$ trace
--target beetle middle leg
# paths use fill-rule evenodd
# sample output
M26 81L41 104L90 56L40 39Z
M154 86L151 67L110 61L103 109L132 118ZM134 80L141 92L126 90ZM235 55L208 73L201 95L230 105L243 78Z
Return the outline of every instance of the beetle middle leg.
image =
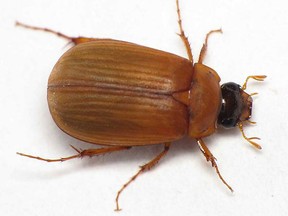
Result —
M218 175L222 182L229 188L232 193L233 191L233 190L231 186L226 182L220 173L220 172L217 165L216 160L216 159L210 151L202 139L200 138L201 139L197 139L197 142L200 149L208 162L210 161L212 165L212 167L214 167L215 168Z
M78 158L82 158L86 156L92 157L93 156L102 155L108 153L130 149L132 147L122 146L118 146L106 147L95 149L93 149L79 150L72 146L71 146L77 153L77 154L67 157L60 158L56 159L48 159L37 156L34 156L17 152L17 154L22 155L20 156L28 157L34 159L40 160L48 162L62 162L73 159Z
M78 44L97 40L97 38L89 38L80 36L78 37L71 37L64 34L60 32L55 31L51 29L47 28L33 26L21 23L21 22L16 21L15 25L17 26L21 26L21 27L29 29L38 31L42 31L50 33L56 35L61 38L63 38L69 41L70 42L67 44L73 43L71 44L77 45Z
M140 166L140 168L138 172L134 175L131 178L128 182L126 182L118 192L116 198L116 207L115 211L119 211L121 210L119 207L119 198L124 189L131 183L142 173L149 170L153 167L166 155L169 150L170 146L171 143L165 143L164 148L164 150L154 158L150 161L144 165Z

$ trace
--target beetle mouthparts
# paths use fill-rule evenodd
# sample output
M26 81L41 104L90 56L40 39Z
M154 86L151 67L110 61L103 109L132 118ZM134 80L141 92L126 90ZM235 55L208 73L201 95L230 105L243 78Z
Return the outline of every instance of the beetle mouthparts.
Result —
M252 95L250 95L241 89L240 88L240 92L242 99L243 103L242 104L242 109L241 114L239 118L239 120L240 122L245 121L250 119L252 114L252 108L253 100L251 96Z

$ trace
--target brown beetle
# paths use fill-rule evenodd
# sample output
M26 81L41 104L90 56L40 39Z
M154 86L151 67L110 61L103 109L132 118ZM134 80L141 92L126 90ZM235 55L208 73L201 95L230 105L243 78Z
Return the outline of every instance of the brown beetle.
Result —
M251 116L252 102L251 96L245 92L247 81L251 78L262 82L266 76L260 75L248 77L242 87L234 83L227 83L219 86L220 78L214 70L203 64L209 37L212 33L218 32L222 33L222 29L210 31L206 36L198 62L194 64L191 48L183 30L178 0L176 0L180 36L185 45L189 60L173 54L127 42L108 39L87 38L83 37L72 38L49 29L29 26L17 22L16 24L30 29L46 31L67 39L76 45L65 53L58 61L54 67L48 81L48 103L51 114L58 127L66 133L78 139L94 144L107 145L108 147L80 151L72 146L78 153L69 157L57 159L47 159L20 153L20 155L50 162L64 161L75 158L98 155L128 149L132 147L164 143L164 150L147 164L143 165L137 173L118 191L116 199L116 210L120 210L118 200L121 193L138 175L151 168L168 152L171 142L179 139L186 135L196 140L207 161L211 162L221 180L232 191L232 189L221 176L214 157L205 144L203 138L215 133L217 123L227 128L238 126L246 140L259 149L262 148L252 140L258 137L247 138L243 131L243 123L248 122Z

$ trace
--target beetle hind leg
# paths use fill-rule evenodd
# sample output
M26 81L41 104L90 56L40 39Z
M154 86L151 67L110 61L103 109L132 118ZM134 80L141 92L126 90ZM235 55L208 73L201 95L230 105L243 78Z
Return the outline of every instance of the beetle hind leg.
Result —
M18 26L32 30L41 31L47 32L55 35L59 37L69 41L68 44L72 43L72 44L76 45L78 44L87 42L97 40L97 38L80 37L71 37L64 34L60 32L58 32L48 28L38 27L29 25L16 21L15 25Z
M121 194L127 186L131 183L142 173L149 170L153 167L166 155L169 150L170 146L170 143L165 143L164 150L154 158L150 161L144 165L140 166L140 168L138 172L130 178L130 180L124 184L121 188L117 193L116 200L116 207L115 211L119 211L121 210L119 206L119 198Z
M77 150L77 154L67 157L60 158L56 159L51 159L43 158L38 156L34 156L17 152L17 154L22 156L27 157L34 159L40 160L48 162L62 162L73 159L78 158L82 158L86 156L90 157L95 156L102 155L108 153L130 149L132 147L122 146L105 147L103 148L93 149L79 150L72 146L71 146L76 152Z
M210 162L211 162L213 168L214 167L216 170L216 172L223 183L228 187L231 192L233 192L233 190L231 186L226 182L220 173L220 172L217 165L216 160L216 159L205 144L203 140L200 138L201 139L197 139L197 142L200 149L203 154L206 158L207 161Z
M192 63L193 66L193 56L190 44L187 36L186 36L182 26L182 19L180 11L179 0L176 0L177 12L178 18L178 22L180 33L178 34L183 42L185 46L187 54L189 59Z

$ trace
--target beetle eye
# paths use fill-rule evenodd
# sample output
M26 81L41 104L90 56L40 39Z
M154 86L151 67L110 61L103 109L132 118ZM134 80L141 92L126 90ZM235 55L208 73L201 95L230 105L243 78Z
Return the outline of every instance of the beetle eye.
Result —
M235 119L231 118L226 118L228 119L223 119L220 124L224 127L227 128L235 127L237 123L237 119L233 118Z
M228 83L226 83L221 86L222 98L222 104L220 112L218 118L218 124L223 126L227 128L235 127L239 121L239 118L241 114L243 105L242 97L240 92L241 88L238 84L231 82Z

